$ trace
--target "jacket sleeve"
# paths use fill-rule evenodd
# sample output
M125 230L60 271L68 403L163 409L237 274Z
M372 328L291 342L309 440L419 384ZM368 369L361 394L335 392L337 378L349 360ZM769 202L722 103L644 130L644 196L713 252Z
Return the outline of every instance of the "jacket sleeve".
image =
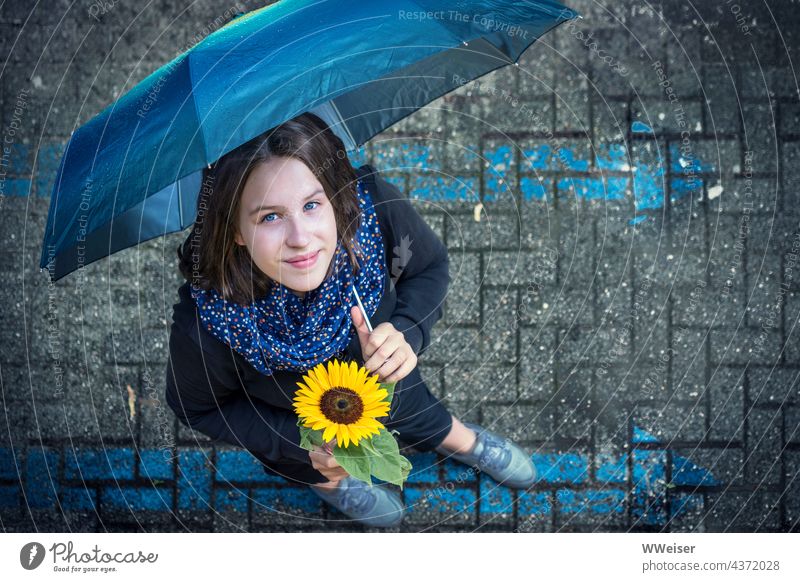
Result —
M443 308L450 280L447 248L399 189L376 173L376 184L378 191L378 200L384 208L384 226L389 247L387 251L390 279L395 285L397 302L390 321L404 336L418 356L429 347L431 327L443 316Z
M273 407L257 399L253 399L243 390L235 372L226 374L227 369L235 365L216 361L187 336L173 328L169 343L170 354L167 366L166 391L166 401L183 424L213 439L244 448L272 460L277 460L288 457L297 460L309 462L308 452L299 446L299 429L296 424L297 418L291 411ZM235 377L226 378L227 374Z

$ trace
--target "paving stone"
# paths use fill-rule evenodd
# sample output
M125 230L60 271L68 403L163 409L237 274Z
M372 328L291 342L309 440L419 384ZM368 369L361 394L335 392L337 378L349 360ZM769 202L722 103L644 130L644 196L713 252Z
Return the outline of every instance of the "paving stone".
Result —
M285 531L296 527L305 528L315 528L322 520L324 502L307 487L266 487L253 489L251 497L253 527L261 527L266 528L270 531ZM347 517L340 514L340 519L351 521Z
M512 401L516 400L516 380L513 371L500 366L488 364L465 364L456 367L452 366L445 369L445 384L448 398L458 399L477 398L483 401L493 400Z
M744 370L740 368L720 366L712 371L708 384L708 391L710 399L709 439L730 442L742 441L744 431Z
M482 212L480 221L476 221L473 215L462 215L448 214L444 219L447 230L447 240L448 248L471 250L488 250L513 249L518 248L519 217L513 214L507 215L491 212Z
M483 335L483 342L486 353L486 357L490 357L508 361L516 360L518 352L516 327L518 314L517 294L514 290L510 292L501 288L496 289L486 289L482 290L483 318L485 324L481 331Z
M672 483L680 487L691 488L692 492L700 491L704 488L717 486L732 487L743 485L745 466L744 459L746 454L740 449L730 447L719 449L709 449L700 448L684 449L674 449L672 459Z
M754 406L777 406L782 408L800 402L800 384L798 384L798 371L782 368L763 368L749 367L748 372L748 397Z
M445 329L440 326L435 326L431 332L431 345L425 353L425 357L444 365L449 365L456 362L469 361L481 361L484 355L483 346L484 335L479 329L456 326L452 326Z
M556 492L556 497L558 504L558 510L556 516L556 531L570 531L581 527L580 531L608 531L622 526L627 522L626 511L626 499L624 491L619 489L591 490L574 491L567 489L561 489Z
M504 436L521 445L533 442L549 441L552 437L552 407L546 407L543 402L541 405L503 404L487 404L483 407L484 427Z
M796 451L787 451L786 458L787 497L792 498L800 491L800 481L796 477L800 469L800 452ZM789 526L782 531L797 531L800 524L800 512L794 504L788 503L786 507L785 523Z
M757 487L762 488L768 485L778 485L780 481L781 465L780 453L783 448L781 432L782 416L779 410L762 410L752 409L747 416L747 454L746 469L748 481Z
M638 407L633 416L635 424L654 435L662 442L669 444L675 441L686 441L697 442L704 438L706 433L705 424L705 409L700 404L680 406L660 403L656 404Z
M445 318L448 323L453 324L478 323L480 316L479 304L480 299L479 288L481 281L481 256L477 253L458 253L450 251L450 273L451 281L445 303Z
M727 532L745 532L777 531L780 526L779 503L777 494L766 492L737 492L731 491L724 494L708 494L703 521L706 531Z
M520 346L521 350L519 368L519 397L523 399L547 399L552 393L554 386L554 371L556 358L555 347L555 330L539 328L535 329L523 328L520 332Z
M686 532L703 531L702 526L702 519L704 504L704 500L703 495L690 493L678 493L670 496L670 516L668 525L671 532Z
M552 515L554 504L554 492L537 492L523 491L518 494L518 519L515 531L522 533L547 532L552 531Z

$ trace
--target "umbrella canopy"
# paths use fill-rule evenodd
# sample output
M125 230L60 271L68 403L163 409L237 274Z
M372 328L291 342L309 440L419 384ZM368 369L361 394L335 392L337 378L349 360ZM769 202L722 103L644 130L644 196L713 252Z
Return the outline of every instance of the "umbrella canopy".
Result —
M523 51L554 26L580 15L551 0L520 2L516 0L376 0L360 3L311 0L283 0L237 18L167 64L161 67L75 132L65 148L53 190L40 263L54 281L91 262L150 239L187 228L194 222L203 167L264 131L308 110L321 116L352 151L393 124L465 82L517 61Z

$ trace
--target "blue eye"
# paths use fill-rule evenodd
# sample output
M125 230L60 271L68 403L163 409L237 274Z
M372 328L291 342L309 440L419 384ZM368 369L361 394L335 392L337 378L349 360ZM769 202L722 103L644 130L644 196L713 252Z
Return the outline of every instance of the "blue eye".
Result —
M275 214L276 213L271 213L269 214L268 214L263 217L262 216L261 222L274 222L272 221L265 220L270 216L274 216Z
M306 206L309 204L314 204L319 205L320 203L315 201L311 201L306 204Z

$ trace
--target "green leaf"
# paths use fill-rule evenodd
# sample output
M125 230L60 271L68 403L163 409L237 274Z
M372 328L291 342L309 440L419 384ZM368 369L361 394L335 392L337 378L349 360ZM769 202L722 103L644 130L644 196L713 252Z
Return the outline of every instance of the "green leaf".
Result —
M314 450L314 446L322 446L323 442L321 430L315 430L305 426L302 424L302 420L298 419L298 423L300 438L300 447L309 451Z
M407 478L411 468L411 463L399 453L399 448L392 434L385 430L381 430L379 434L372 437L369 446L371 450L369 457L372 475L384 481L395 484L402 489L403 483Z
M333 449L334 458L349 474L369 484L373 484L370 477L370 458L366 450L361 446L350 445L344 449L337 444Z

